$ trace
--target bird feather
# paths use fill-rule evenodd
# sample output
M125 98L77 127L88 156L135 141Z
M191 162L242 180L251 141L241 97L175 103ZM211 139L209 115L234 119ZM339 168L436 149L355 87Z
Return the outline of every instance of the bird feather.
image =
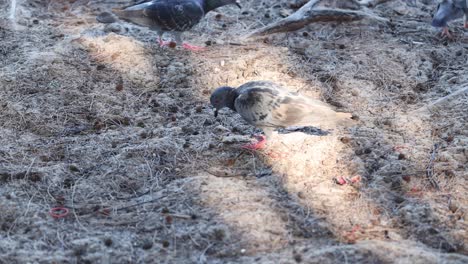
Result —
M239 87L237 91L239 95L235 101L235 107L237 112L249 123L260 127L275 127L282 128L290 126L316 126L326 128L332 128L338 125L347 125L351 123L350 114L337 112L329 105L323 102L294 93L288 91L273 82L250 82Z

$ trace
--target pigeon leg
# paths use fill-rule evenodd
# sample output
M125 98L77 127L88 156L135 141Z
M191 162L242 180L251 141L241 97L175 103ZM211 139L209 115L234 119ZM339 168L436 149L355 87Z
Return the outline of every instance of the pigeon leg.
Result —
M183 43L183 47L188 50L195 51L202 51L206 49L204 47L196 46L186 43Z
M169 46L171 42L172 41L163 41L161 37L159 37L158 40L160 47Z
M204 48L188 44L189 43L183 43L182 37L182 33L180 32L176 32L174 33L175 41L178 43L176 44L180 44L182 43L183 48L184 48L191 51L200 51L204 50Z
M254 137L258 140L257 141L256 143L253 143L242 146L242 148L249 150L254 150L252 151L258 150L264 148L267 141L265 136L263 135L259 135Z
M162 37L163 37L164 32L160 31L157 31L158 37L158 39L157 40L161 48L162 47L167 46L171 46L172 41L163 41Z
M264 126L260 126L261 130L263 130L264 134L265 135L255 135L254 138L256 138L257 142L255 143L248 144L243 146L242 148L252 150L256 150L263 149L265 146L267 142L267 138L271 138L274 128L272 127Z
M448 27L444 27L441 34L442 36L446 36L447 38L452 39L452 35L450 33L448 29Z

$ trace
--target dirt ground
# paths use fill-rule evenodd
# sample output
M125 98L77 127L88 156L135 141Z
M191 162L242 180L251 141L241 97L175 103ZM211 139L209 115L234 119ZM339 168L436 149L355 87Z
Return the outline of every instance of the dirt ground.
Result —
M441 104L430 106L433 102L468 86L468 31L463 29L461 19L451 23L454 40L442 39L429 23L436 4L432 0L391 1L371 9L375 14L391 20L389 25L366 20L350 23L316 23L296 32L246 40L241 36L296 11L298 0L241 0L242 10L228 6L211 13L193 30L184 35L186 41L207 47L206 51L194 53L180 49L160 48L153 31L121 22L103 26L94 19L98 13L133 1L0 0L0 263L393 263L468 263L468 95L460 94ZM302 94L329 102L342 111L354 113L358 120L351 128L331 131L327 134L277 133L265 150L253 153L240 149L241 144L257 131L232 112L224 109L216 119L208 101L211 90L223 85L237 86L250 80L272 80ZM49 213L55 207L69 208L68 216L55 219ZM350 179L350 184L340 185L334 179Z

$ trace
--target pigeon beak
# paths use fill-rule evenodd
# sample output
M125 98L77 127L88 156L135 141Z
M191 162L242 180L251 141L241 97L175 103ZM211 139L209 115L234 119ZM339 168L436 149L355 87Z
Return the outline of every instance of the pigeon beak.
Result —
M218 115L218 109L215 109L214 115L215 119Z
M240 8L238 9L242 9L242 7L238 1L235 2L235 4Z

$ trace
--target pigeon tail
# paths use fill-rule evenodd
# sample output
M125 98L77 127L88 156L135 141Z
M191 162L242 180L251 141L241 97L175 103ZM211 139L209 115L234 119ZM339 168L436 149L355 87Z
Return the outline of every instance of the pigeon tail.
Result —
M347 127L353 125L352 114L343 112L336 112L334 108L328 104L324 102L317 100L313 100L309 99L307 102L308 108L309 110L306 118L303 119L300 125L315 126L324 128Z
M112 12L119 18L123 20L127 20L128 21L132 18L137 17L141 17L142 13L142 11L140 10L130 10L116 9L112 9Z
M306 116L302 121L297 123L297 125L302 126L310 126L317 127L323 129L333 129L339 127L349 127L355 124L350 113L339 112L335 112L335 111L329 108L323 109L318 109L316 108Z
M145 16L143 14L144 11L137 9L139 10L135 10L125 9L126 10L118 9L112 9L112 13L118 17L120 19L127 22L133 23L137 25L146 27L150 27L150 20Z

